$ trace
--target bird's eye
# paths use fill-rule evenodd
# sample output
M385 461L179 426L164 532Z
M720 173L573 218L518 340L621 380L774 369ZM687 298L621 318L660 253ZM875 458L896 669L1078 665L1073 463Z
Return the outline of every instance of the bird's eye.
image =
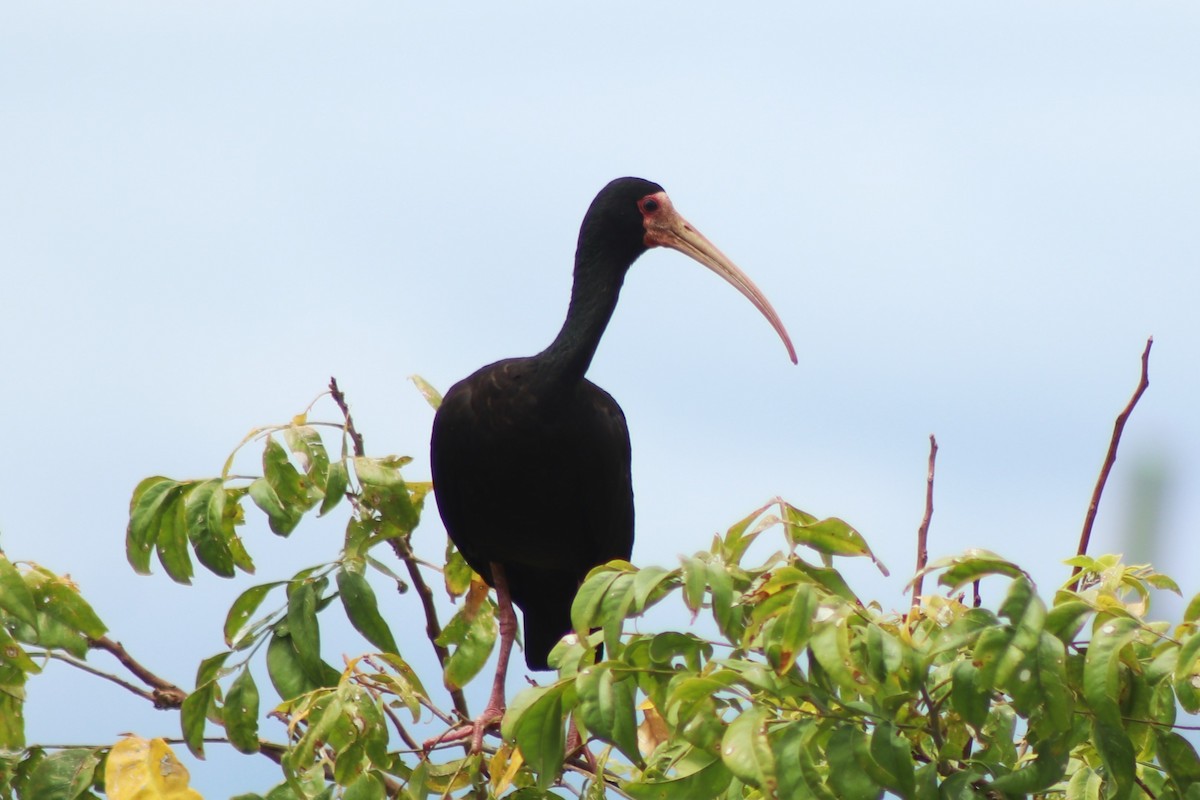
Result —
M659 206L658 201L652 198L644 200L643 207L643 211L646 213L652 213L658 210Z

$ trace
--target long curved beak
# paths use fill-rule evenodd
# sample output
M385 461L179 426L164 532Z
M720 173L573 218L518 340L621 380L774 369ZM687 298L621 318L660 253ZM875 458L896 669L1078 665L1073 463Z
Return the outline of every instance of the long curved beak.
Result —
M736 288L763 314L783 341L793 364L798 363L797 355L784 325L769 301L748 276L704 236L676 212L665 193L659 193L654 197L661 203L657 213L645 217L646 234L644 240L648 247L661 246L677 250L715 272Z

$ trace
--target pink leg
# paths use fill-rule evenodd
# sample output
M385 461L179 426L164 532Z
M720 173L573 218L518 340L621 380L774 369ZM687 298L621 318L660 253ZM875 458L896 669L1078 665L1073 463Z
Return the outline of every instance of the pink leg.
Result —
M439 743L460 741L470 737L472 754L481 752L483 737L486 731L501 721L505 710L505 689L507 668L517 628L517 620L511 601L504 569L500 564L492 563L491 568L493 581L497 596L500 647L492 691L487 705L483 712L474 720L424 743L424 748L428 749Z

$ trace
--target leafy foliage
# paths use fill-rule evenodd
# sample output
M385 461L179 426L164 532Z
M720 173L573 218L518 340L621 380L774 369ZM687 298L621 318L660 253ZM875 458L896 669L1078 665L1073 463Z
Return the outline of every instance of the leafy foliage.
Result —
M1200 712L1200 595L1191 601L1178 624L1150 621L1152 590L1180 591L1173 581L1148 567L1125 565L1112 556L1074 558L1083 582L1043 597L1021 567L995 554L973 550L933 563L926 569L944 590L902 614L860 599L832 563L835 558L874 557L864 536L840 518L820 519L778 499L754 511L673 568L614 562L592 570L570 610L579 637L567 637L550 656L558 675L513 697L497 738L476 756L455 745L418 746L415 731L447 725L467 710L459 689L477 678L495 645L495 610L486 586L449 544L440 580L433 580L410 546L431 486L401 476L409 458L356 455L343 424L340 456L333 458L315 426L303 414L285 425L255 430L242 444L262 442L261 476L235 476L232 455L219 476L202 480L146 479L134 490L125 544L133 570L148 574L155 556L170 579L188 584L197 564L223 578L257 569L240 534L251 506L261 510L272 533L288 537L308 514L326 515L348 499L349 513L340 550L331 561L245 588L223 618L225 649L202 661L180 710L181 742L198 756L218 728L237 751L274 758L283 777L267 800L302 798L550 797L709 798L999 798L1200 798L1200 760L1177 717ZM0 557L0 798L88 798L102 792L116 760L140 771L126 743L48 752L24 742L24 687L46 657L78 663L106 629L67 578ZM380 609L377 591L387 584L407 593L426 637L400 637ZM335 667L322 656L321 628L336 622L358 630L371 650ZM685 630L654 631L630 622L667 605L693 620ZM1000 602L994 609L965 603L964 588L983 579ZM425 646L437 654L443 674L419 676L409 662ZM259 725L266 710L287 723L284 743L266 740ZM572 726L594 757L563 759ZM442 628L434 586L458 605ZM250 666L259 664L271 686L260 686ZM386 564L401 562L406 579Z

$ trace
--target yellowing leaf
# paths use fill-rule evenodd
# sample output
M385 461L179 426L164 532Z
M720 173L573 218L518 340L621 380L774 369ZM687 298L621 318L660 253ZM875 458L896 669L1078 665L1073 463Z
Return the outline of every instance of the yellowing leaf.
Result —
M658 746L670 738L670 731L665 721L651 701L647 698L639 707L643 712L643 722L638 726L637 733L638 747L643 756L648 758Z
M204 800L199 793L188 787L189 773L162 739L147 740L137 737L129 737L114 745L107 760L105 775L106 793L110 800Z
M491 788L494 795L498 797L510 786L524 762L523 758L519 750L506 743L499 748L489 763L489 771L491 775Z

